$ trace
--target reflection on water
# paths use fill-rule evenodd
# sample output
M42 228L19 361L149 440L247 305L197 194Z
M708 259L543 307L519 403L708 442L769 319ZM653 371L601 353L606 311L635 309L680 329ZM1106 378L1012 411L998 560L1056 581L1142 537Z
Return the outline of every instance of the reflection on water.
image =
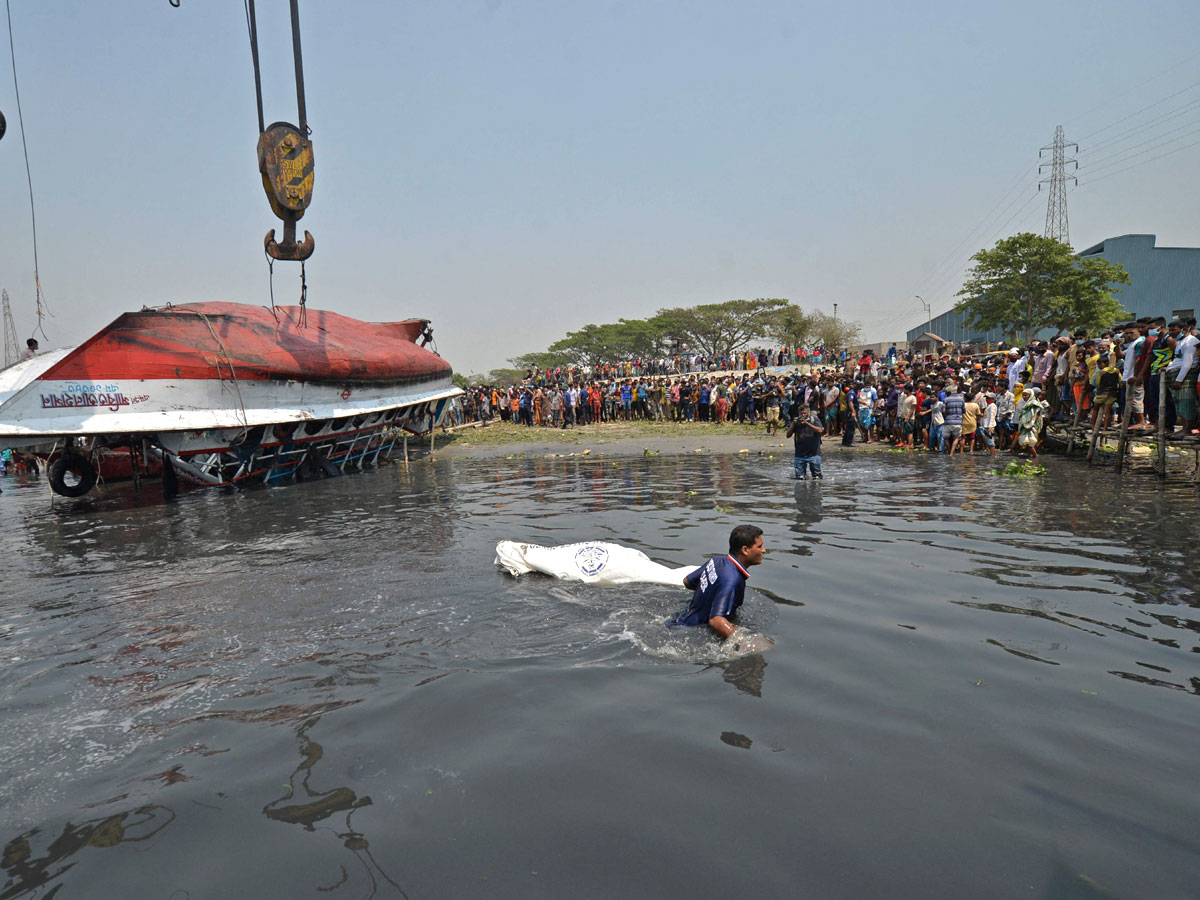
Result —
M764 678L767 664L764 654L760 653L753 653L737 659L716 664L721 671L723 680L734 687L740 692L756 697L762 696Z
M301 825L308 831L315 831L315 824L338 813L344 813L344 829L332 831L361 866L368 883L366 897L374 897L380 886L379 879L395 889L401 896L408 897L397 883L383 871L371 852L369 842L363 833L354 829L351 820L355 811L372 803L369 796L358 797L354 791L344 786L322 791L315 790L310 784L314 768L324 755L324 747L309 738L308 732L320 720L315 718L304 723L298 731L301 761L288 779L288 793L264 807L263 812L270 820ZM347 883L351 876L345 865L339 863L342 878L334 884L319 888L323 891L331 891ZM303 793L297 793L297 782Z
M1126 497L1114 475L1048 458L1046 479L1000 479L987 461L828 451L822 482L794 482L786 455L531 458L423 463L280 489L184 493L171 503L124 485L51 508L37 482L4 484L0 536L0 801L8 830L1 897L229 896L253 884L257 896L663 896L775 896L783 883L797 896L1194 896L1197 802L1177 774L1193 770L1200 674L1200 597L1195 590L1196 494L1139 483ZM746 521L764 528L767 559L752 572L739 625L776 638L775 650L740 656L705 630L663 627L688 598L683 589L654 585L596 586L508 576L492 564L495 541L615 541L638 547L663 564L683 567L724 551L731 526ZM662 867L713 808L737 809L755 796L755 815L741 822L731 868Z
M59 834L42 849L35 849L35 843L41 843L41 829L33 828L9 840L4 847L0 864L8 876L0 895L0 900L9 900L49 885L73 867L72 857L88 848L97 849L111 848L123 843L147 842L175 820L175 813L155 803L109 816L87 820L79 824L65 822ZM56 885L46 896L54 895L62 885Z

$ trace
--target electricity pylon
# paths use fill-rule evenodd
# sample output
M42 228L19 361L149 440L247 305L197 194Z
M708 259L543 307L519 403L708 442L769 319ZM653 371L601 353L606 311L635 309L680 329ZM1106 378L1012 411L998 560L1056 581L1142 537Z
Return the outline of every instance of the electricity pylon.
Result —
M1038 191L1044 183L1049 185L1049 196L1044 235L1070 245L1068 217L1065 166L1072 163L1078 170L1078 163L1074 158L1066 159L1066 147L1071 146L1078 152L1078 144L1065 140L1063 127L1059 125L1056 129L1053 143L1039 150L1039 159L1045 151L1052 151L1052 162L1039 164L1039 174L1047 167L1051 168L1050 177L1039 181ZM1071 176L1077 187L1078 183L1076 176Z

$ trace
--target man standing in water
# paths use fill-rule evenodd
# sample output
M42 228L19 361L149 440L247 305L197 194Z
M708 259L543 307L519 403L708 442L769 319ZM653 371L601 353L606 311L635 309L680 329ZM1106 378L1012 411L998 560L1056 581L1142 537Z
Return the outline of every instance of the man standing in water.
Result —
M821 464L821 439L824 429L819 417L812 413L807 405L803 405L786 432L787 436L794 438L795 457L794 462L794 474L796 479L803 480L810 468L814 479L822 479Z
M734 634L735 627L729 620L742 604L749 567L761 564L764 552L761 529L751 525L738 525L729 536L729 554L711 559L683 579L683 585L695 592L688 609L666 624L692 626L707 624L724 640ZM764 645L756 649L767 649Z

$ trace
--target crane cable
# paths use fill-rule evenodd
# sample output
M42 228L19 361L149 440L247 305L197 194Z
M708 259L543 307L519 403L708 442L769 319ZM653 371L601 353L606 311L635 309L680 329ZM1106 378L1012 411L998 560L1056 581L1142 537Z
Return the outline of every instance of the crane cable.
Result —
M261 73L257 31L256 13L254 0L243 0L254 75L259 135L266 131L263 103ZM297 324L301 329L306 327L307 284L304 261L301 260L301 283L299 303L300 310ZM274 259L263 250L268 262L269 271L268 275L271 312L278 323L278 309L274 301L273 280L273 267ZM298 95L301 121L300 129L306 136L309 132L304 114L302 77L297 63ZM294 20L293 25L293 43L297 54L299 37ZM174 5L179 5L173 0L169 0Z
M30 166L19 91L11 16L10 0L5 0L15 97L18 111L18 122L21 134L30 200L34 265L35 293L37 316L37 325L34 330L35 334L40 331L43 338L50 340L44 331L43 320L46 315L51 315L43 294L40 282L36 221L36 214Z

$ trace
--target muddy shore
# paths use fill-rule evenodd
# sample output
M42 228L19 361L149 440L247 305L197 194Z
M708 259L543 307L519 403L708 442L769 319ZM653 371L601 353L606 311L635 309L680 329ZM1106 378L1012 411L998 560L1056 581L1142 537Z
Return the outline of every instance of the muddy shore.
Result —
M725 454L792 454L792 440L785 438L783 429L770 437L763 426L728 424L720 426L708 423L635 423L609 423L562 429L516 426L500 423L478 428L468 427L447 434L437 433L435 440L435 456L442 458L509 458L519 456L618 456L673 455L694 453ZM854 450L872 451L891 449L887 443L856 444ZM411 439L411 450L428 451L428 441ZM841 447L840 438L825 438L825 445Z

